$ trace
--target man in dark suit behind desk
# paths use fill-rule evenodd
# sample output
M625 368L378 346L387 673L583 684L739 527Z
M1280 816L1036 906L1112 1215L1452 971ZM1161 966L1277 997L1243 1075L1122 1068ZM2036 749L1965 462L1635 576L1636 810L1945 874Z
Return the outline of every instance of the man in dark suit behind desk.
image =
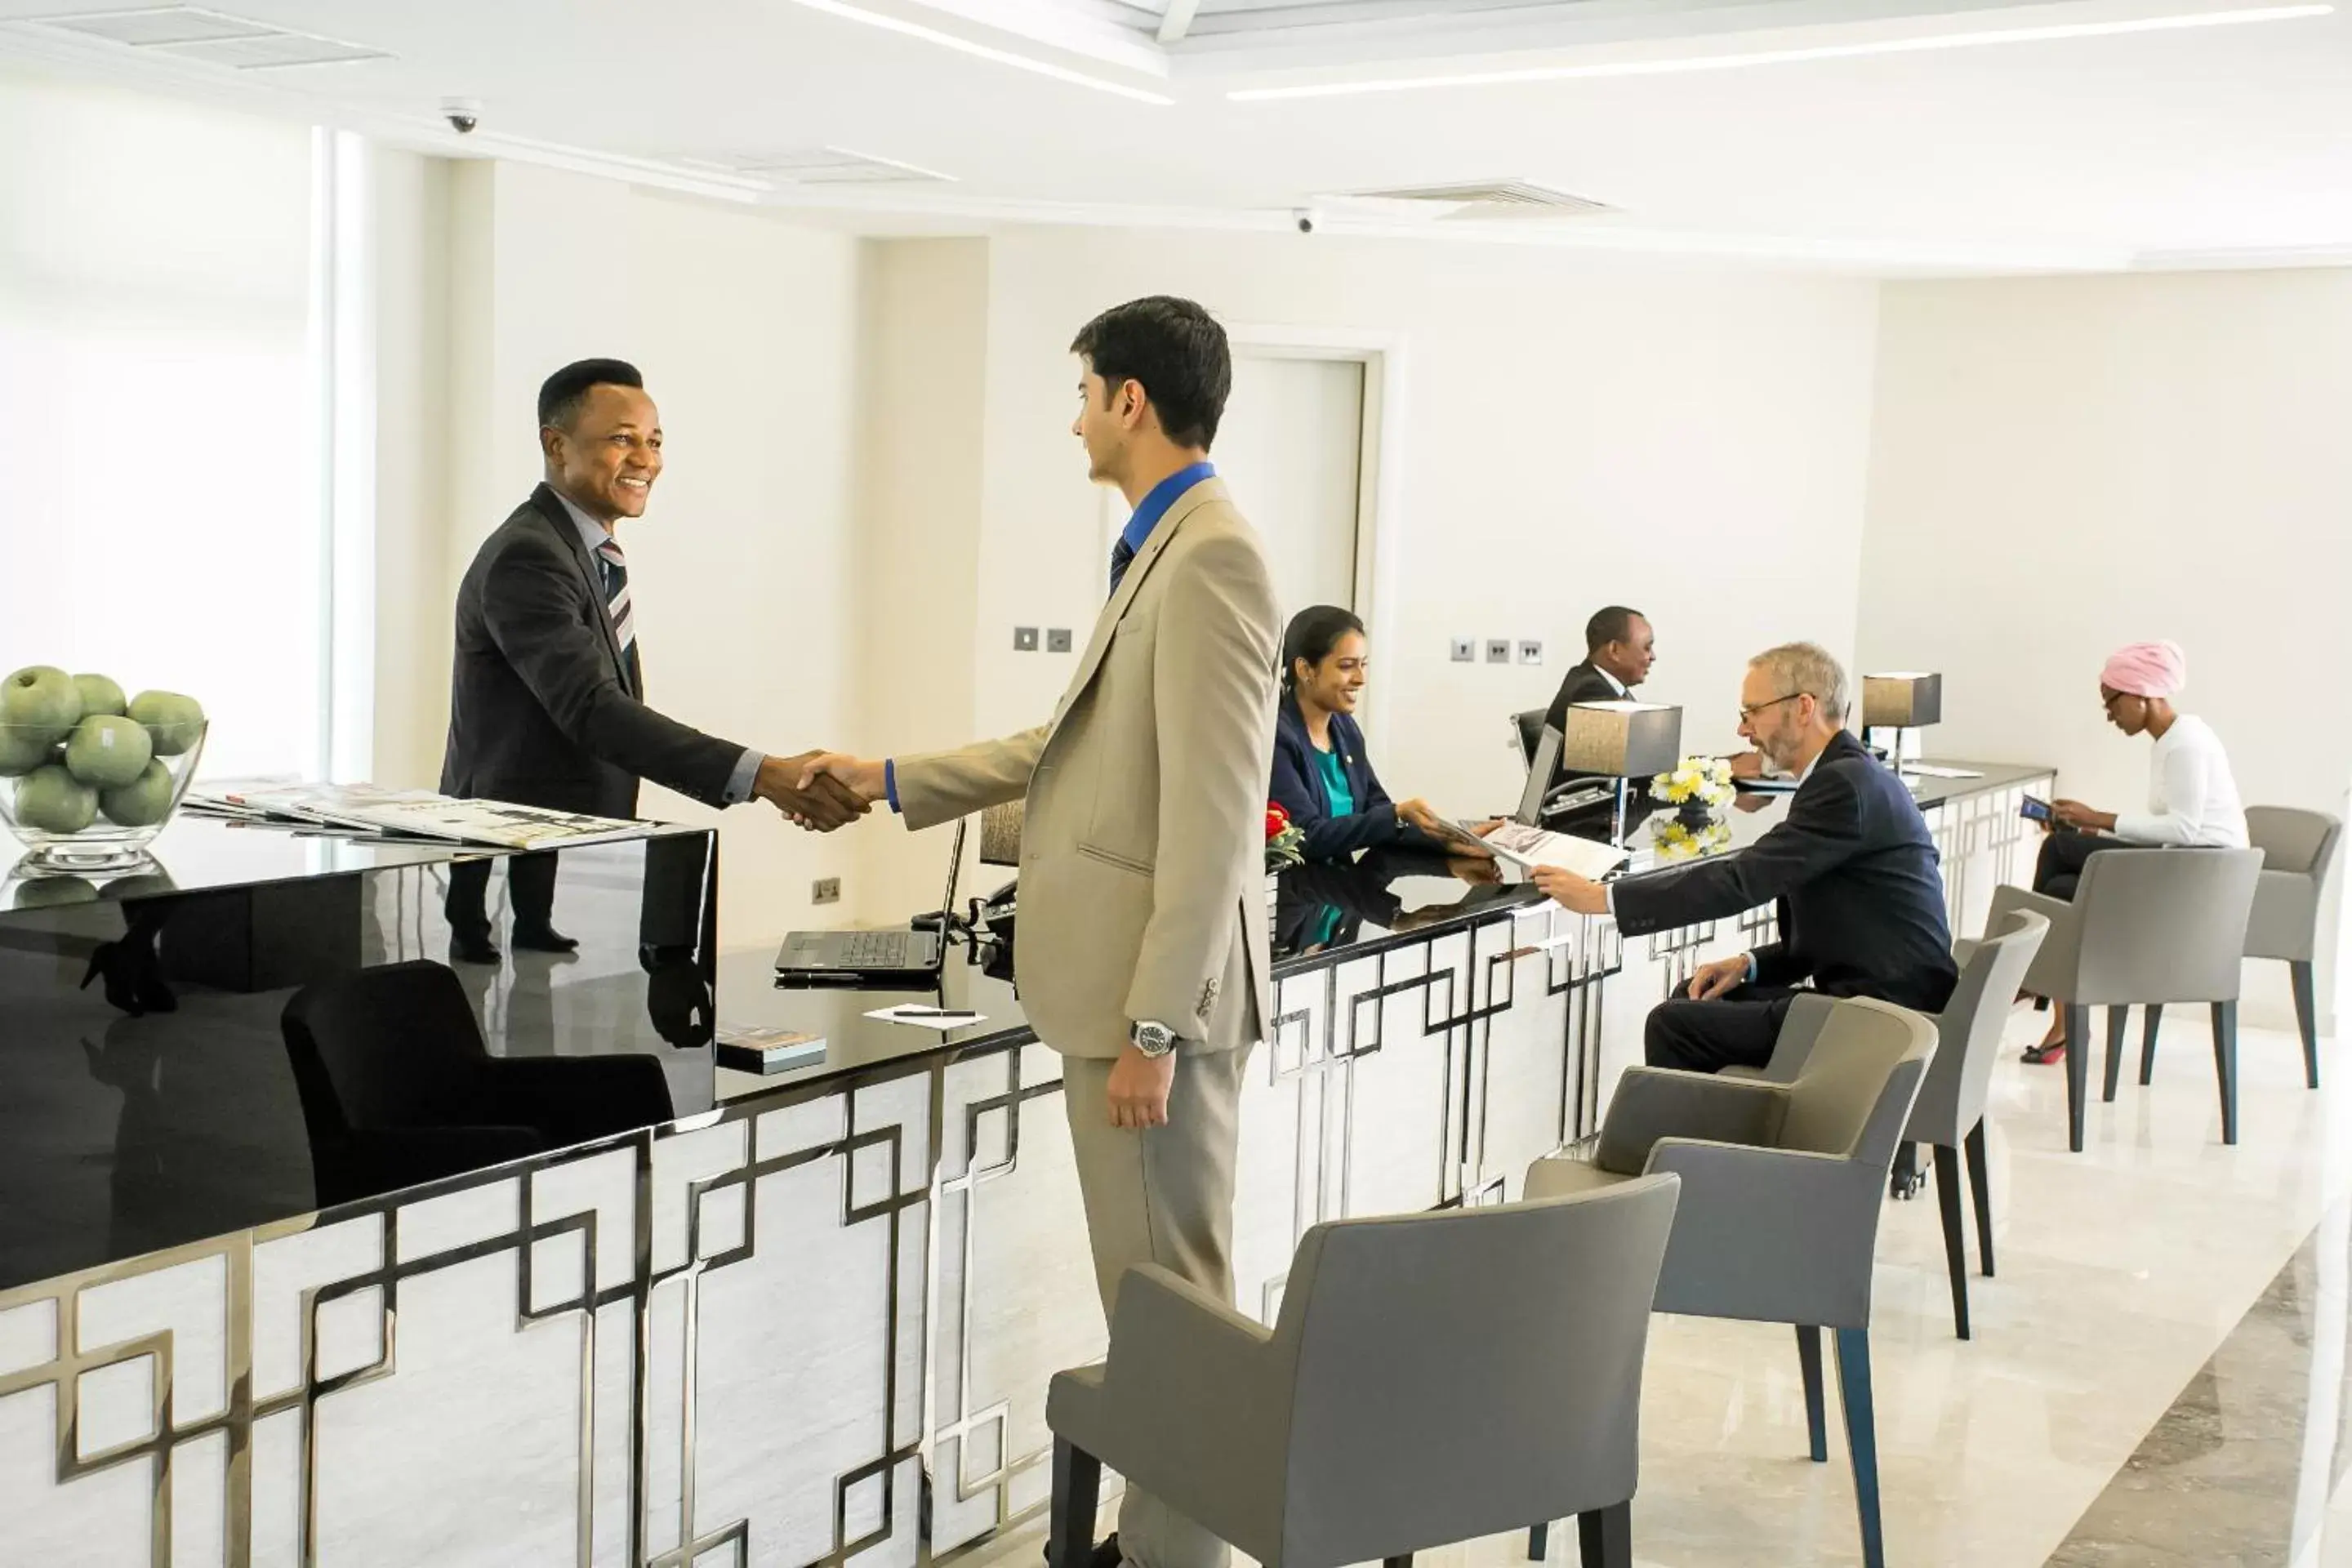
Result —
M480 548L457 592L450 721L441 792L617 818L635 817L640 779L648 779L714 806L761 797L804 826L829 831L867 809L829 776L797 787L805 757L776 758L699 732L646 706L627 566L614 530L619 519L641 517L662 465L659 417L635 368L619 360L585 360L562 368L544 383L537 403L546 479ZM509 877L516 948L561 953L578 946L551 923L557 857L552 852L512 858ZM483 858L453 866L446 907L455 956L469 963L498 963L484 902L490 863Z
M1734 1065L1759 1067L1767 1062L1797 984L1808 981L1825 994L1871 996L1930 1013L1943 1008L1957 982L1937 851L1919 809L1900 779L1876 763L1843 727L1850 701L1848 679L1832 657L1812 644L1792 644L1769 650L1751 662L1742 689L1740 732L1780 769L1801 781L1780 824L1742 852L1662 875L1601 886L1562 869L1541 868L1535 879L1562 905L1585 913L1611 912L1629 937L1733 916L1777 900L1780 941L1699 968L1681 995L1654 1009L1645 1030L1645 1058L1652 1065L1709 1071Z
M1623 700L1644 680L1655 660L1654 628L1640 612L1620 605L1610 605L1592 615L1586 626L1587 652L1585 659L1569 669L1545 716L1547 727L1566 731L1566 710L1571 704Z

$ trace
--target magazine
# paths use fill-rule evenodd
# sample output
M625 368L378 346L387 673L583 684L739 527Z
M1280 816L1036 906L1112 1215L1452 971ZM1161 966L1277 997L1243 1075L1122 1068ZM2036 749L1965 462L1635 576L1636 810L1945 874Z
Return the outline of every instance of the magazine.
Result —
M272 779L201 784L190 790L184 805L201 813L246 821L331 827L391 836L520 850L567 847L646 837L656 829L653 825L489 800L451 798L427 791L393 789L370 784L336 785Z

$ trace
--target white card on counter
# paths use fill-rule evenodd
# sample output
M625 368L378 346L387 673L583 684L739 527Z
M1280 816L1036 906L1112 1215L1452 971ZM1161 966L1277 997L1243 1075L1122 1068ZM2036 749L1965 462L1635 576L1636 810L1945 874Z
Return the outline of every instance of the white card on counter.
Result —
M940 1009L923 1005L904 1004L870 1011L864 1016L879 1021L934 1029L944 1033L970 1027L985 1021L985 1016L975 1012Z

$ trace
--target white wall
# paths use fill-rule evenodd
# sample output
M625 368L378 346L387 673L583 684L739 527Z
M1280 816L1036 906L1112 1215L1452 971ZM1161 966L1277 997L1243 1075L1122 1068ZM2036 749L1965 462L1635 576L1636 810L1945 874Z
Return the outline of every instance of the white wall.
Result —
M323 704L321 540L310 333L312 145L307 127L206 110L160 98L0 72L0 472L9 476L0 541L9 586L0 617L0 672L36 661L112 675L125 685L184 690L204 701L214 721L203 766L213 775L310 769L318 755Z
M383 574L378 721L382 782L428 786L436 780L446 711L452 596L476 549L540 479L534 396L543 375L572 359L611 354L638 364L664 416L667 466L646 519L624 525L651 701L680 721L779 755L832 743L850 726L861 252L856 239L554 171L478 162L387 178L386 246L398 250L396 226L414 220L421 255L406 254L403 280L384 291L425 338L404 365L383 374L407 389L402 424L386 423L379 468L398 496L379 502L414 554ZM640 805L649 816L722 824L721 924L729 942L762 942L806 921L813 879L845 873L857 850L848 838L813 838L757 803L720 814L650 786Z
M1657 624L1662 658L1646 696L1685 705L1688 746L1732 745L1737 689L1747 656L1778 639L1811 636L1843 654L1852 647L1873 369L1875 287L1868 282L1605 265L1549 254L1276 237L1036 229L997 237L990 272L988 459L974 663L981 725L1007 729L1046 714L1072 659L1010 651L1012 625L1091 625L1103 595L1098 506L1068 426L1076 408L1071 337L1095 310L1148 292L1197 297L1234 327L1353 330L1391 339L1404 354L1403 406L1387 411L1388 438L1402 444L1398 535L1383 568L1389 598L1376 606L1371 746L1386 784L1459 812L1508 808L1524 772L1505 747L1507 713L1546 704L1581 647L1584 619L1612 600L1642 606ZM1453 635L1542 637L1549 658L1542 669L1449 663ZM1285 521L1259 510L1252 520L1271 533Z
M1862 582L1861 645L1864 665L1943 670L1946 721L1929 742L1937 752L2056 763L2065 792L2108 808L2138 805L2147 790L2147 747L2105 727L2095 696L2103 658L2126 640L2171 637L2189 651L2190 683L2182 703L2218 727L2248 801L2344 811L2352 736L2338 716L2351 664L2352 443L2352 270L1887 285L1881 311L1878 399ZM2264 1016L2279 1016L2283 993L2270 965L2256 968Z

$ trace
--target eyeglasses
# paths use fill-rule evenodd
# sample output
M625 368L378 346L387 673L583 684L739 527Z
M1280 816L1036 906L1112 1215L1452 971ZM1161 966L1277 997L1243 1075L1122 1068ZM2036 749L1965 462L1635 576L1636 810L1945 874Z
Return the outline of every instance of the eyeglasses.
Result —
M1767 710L1812 694L1801 691L1785 695L1754 705L1741 705L1738 711L1743 721L1750 721L1758 714Z

